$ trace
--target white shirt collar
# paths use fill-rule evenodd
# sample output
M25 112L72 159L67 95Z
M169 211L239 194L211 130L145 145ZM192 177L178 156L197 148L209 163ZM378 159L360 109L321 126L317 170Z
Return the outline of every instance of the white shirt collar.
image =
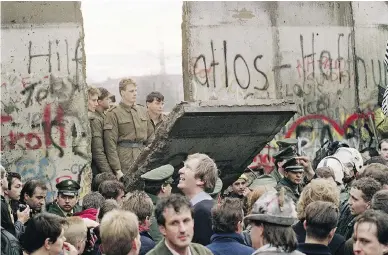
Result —
M165 240L165 244L166 246L172 254L173 255L181 255L178 253L174 250L168 245L167 240ZM188 248L188 254L186 255L191 255L191 251L189 246Z
M193 206L198 203L204 200L213 200L213 198L207 193L203 191L201 191L201 192L194 196L190 201L191 205Z

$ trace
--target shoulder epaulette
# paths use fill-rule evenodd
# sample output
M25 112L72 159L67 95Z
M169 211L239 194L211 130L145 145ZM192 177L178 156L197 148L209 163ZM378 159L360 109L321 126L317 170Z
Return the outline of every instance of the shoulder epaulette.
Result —
M117 108L116 104L114 107L113 105L110 109L106 110L109 112L115 109L116 108Z

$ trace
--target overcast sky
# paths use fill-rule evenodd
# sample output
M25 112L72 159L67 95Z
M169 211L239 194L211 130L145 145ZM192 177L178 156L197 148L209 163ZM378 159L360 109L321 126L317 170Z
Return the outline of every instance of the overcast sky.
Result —
M181 64L181 33L182 11L182 1L178 0L97 0L86 0L81 2L84 22L87 68L87 80L91 82L103 81L108 77L115 78L126 76L157 74L161 71L160 63L161 49L164 45L166 68L166 73L180 74L182 69Z

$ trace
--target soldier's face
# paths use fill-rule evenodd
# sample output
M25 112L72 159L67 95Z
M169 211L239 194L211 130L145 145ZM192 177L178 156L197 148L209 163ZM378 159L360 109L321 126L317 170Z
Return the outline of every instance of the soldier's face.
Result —
M303 174L303 172L297 172L285 171L284 176L287 178L293 183L298 185L299 184L302 182Z
M73 209L77 202L77 196L70 196L62 194L59 194L57 199L57 203L60 208L64 211L66 212L70 212Z
M98 105L98 95L89 95L88 102L88 110L92 112L95 112L96 108Z
M106 110L110 108L111 100L109 97L107 97L102 100L98 100L98 105L102 107L105 111Z
M147 102L147 106L150 112L152 112L154 114L161 114L163 111L164 105L164 101L158 101L157 99L153 99L155 100L151 103Z
M136 101L137 93L137 89L136 85L130 84L126 86L126 89L121 92L122 99L129 103L135 103Z

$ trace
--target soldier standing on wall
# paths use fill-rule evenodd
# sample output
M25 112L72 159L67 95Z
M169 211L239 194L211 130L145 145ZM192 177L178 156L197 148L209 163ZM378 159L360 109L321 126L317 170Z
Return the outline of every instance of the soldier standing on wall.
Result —
M146 101L147 109L149 115L154 128L156 130L159 125L166 119L166 115L163 113L164 101L164 96L159 92L151 92L151 93L147 95Z
M137 86L135 82L132 79L126 78L120 81L119 86L119 90L122 100L118 105L108 110L104 124L104 146L110 167L119 179L126 173L128 173L129 169L134 161L139 155L143 148L153 139L154 129L152 123L149 118L145 107L136 104Z
M105 111L109 109L110 103L110 93L104 88L96 88L90 87L88 90L88 115L90 123L92 140L91 139L91 143L92 161L91 166L93 174L93 177L100 173L105 172L112 172L105 153L103 141L103 130L105 115Z

